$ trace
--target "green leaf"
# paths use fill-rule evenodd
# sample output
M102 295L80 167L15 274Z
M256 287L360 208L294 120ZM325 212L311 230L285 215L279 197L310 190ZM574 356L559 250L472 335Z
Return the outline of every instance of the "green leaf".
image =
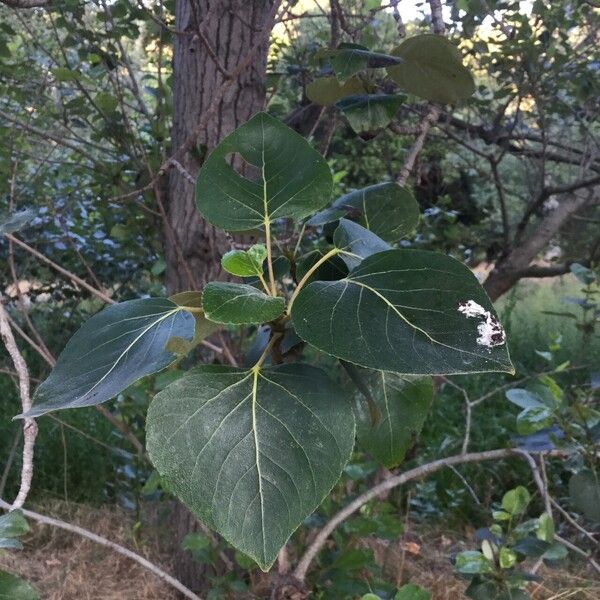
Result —
M267 251L264 245L258 244L247 250L233 250L227 253L222 257L221 262L224 270L231 274L241 277L249 277L263 275L263 263L267 257Z
M556 542L551 545L542 555L542 559L550 561L559 561L565 559L568 555L568 551L566 547L562 544Z
M380 53L372 52L365 47L354 44L340 44L337 49L328 52L333 69L340 80L344 80L353 75L368 68L375 68L386 67L399 64L401 62L398 57Z
M166 350L180 357L187 355L187 354L201 343L201 341L220 329L220 326L210 321L206 318L202 309L202 293L194 291L188 291L175 294L168 298L181 307L194 310L192 313L195 320L195 324L194 335L191 341L177 336L172 336L165 345Z
M363 259L374 254L391 249L389 244L367 229L356 223L347 219L340 219L339 224L334 233L333 241L335 246L342 251L341 257L350 269L354 268L361 263Z
M503 496L502 503L502 508L507 512L513 516L517 516L524 513L531 499L529 492L524 486L517 486L517 487L509 491Z
M321 264L311 276L307 283L313 281L335 281L347 276L349 271L345 261L337 254ZM304 276L325 254L322 250L316 250L304 256L299 262L297 269L297 277L300 281Z
M553 520L551 516L547 513L543 513L538 519L538 527L536 533L537 538L547 542L552 543L554 539L554 535L555 531Z
M501 547L499 555L499 564L502 569L507 569L512 568L516 564L517 560L517 555L514 551L507 547Z
M381 416L378 424L373 426L369 413L362 397L356 396L357 412L357 434L359 442L376 460L388 468L396 467L403 461L407 450L414 444L424 423L433 398L433 384L430 378L408 380L392 373L374 372L365 380Z
M340 197L332 204L332 209L345 210L348 216L386 241L394 242L406 237L413 233L419 221L419 208L414 196L409 188L399 186L393 182L386 182L354 191Z
M596 276L594 271L578 263L574 263L570 265L570 271L579 281L585 285L590 285L596 281Z
M303 137L276 119L265 113L259 113L224 139L214 150L203 165L197 179L196 198L199 210L209 222L216 226L233 231L253 229L280 218L303 219L328 203L333 185L331 173L326 161ZM228 163L233 153L239 153L244 160L259 170L257 182L243 177Z
M30 530L27 522L19 510L15 510L5 514L5 515L0 516L0 538L13 538L21 536L25 534Z
M102 112L109 113L113 113L117 109L118 105L118 99L114 96L105 92L101 92L95 95L95 103Z
M533 536L527 536L527 537L519 539L513 544L513 550L518 553L530 558L542 556L550 547L550 544Z
M338 479L351 453L354 441L354 419L349 402L322 370L307 365L291 364L271 368L246 370L224 367L201 367L175 382L154 397L147 416L147 446L151 460L172 491L195 515L266 570L271 566L279 550L302 521L314 511Z
M387 69L389 75L400 87L404 91L434 102L445 104L452 104L468 98L475 92L474 80L468 69L463 66L461 54L457 47L445 38L431 34L423 34L405 40L402 44L392 51L392 54L402 59L402 63Z
M586 518L593 522L600 523L600 485L598 480L594 473L590 470L586 470L573 475L570 480L569 485L569 491L572 504L584 514Z
M283 313L285 306L284 298L269 296L251 285L222 282L210 282L205 287L203 293L203 308L208 319L217 323L234 324L255 324L268 322L274 320Z
M524 409L531 408L544 408L545 406L537 395L525 389L516 388L508 390L505 394L506 398L512 403Z
M149 298L129 301L109 306L84 323L68 342L49 376L35 391L33 408L22 416L35 417L54 410L95 405L110 399L143 376L162 370L178 357L165 348L170 339L176 337L192 341L195 330L195 320L192 314L168 298Z
M63 82L74 81L78 80L80 77L80 73L67 68L61 67L52 68L51 71L57 81Z
M36 217L36 211L32 209L26 209L10 214L0 215L0 235L13 233L22 229L32 220Z
M0 570L0 600L39 600L40 597L37 591L26 581L8 572Z
M394 597L394 600L430 600L431 594L419 586L414 584L408 584L403 586L399 589Z
M491 572L493 569L493 565L481 552L475 551L465 551L458 554L456 557L455 567L458 572L465 574L482 574Z
M307 85L306 90L306 95L311 101L324 106L332 106L343 97L356 94L365 94L367 90L364 82L357 77L352 77L341 84L335 76L317 78Z
M533 406L522 411L517 417L517 432L521 435L529 435L536 432L551 426L554 422L554 416L552 412L544 406Z
M387 126L395 116L400 106L405 98L403 96L384 94L371 94L367 95L353 95L344 97L336 102L335 106L344 114L353 130L359 134L369 132L374 132Z
M296 331L302 339L328 354L368 368L407 374L465 373L494 371L513 372L501 329L491 303L474 275L461 263L447 256L427 251L391 249L368 257L345 278L334 282L313 282L302 288L292 305L291 316Z

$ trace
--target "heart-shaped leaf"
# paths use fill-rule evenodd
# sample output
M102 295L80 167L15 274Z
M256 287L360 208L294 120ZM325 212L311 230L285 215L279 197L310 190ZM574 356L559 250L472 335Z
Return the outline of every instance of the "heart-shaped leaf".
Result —
M363 259L376 253L388 250L391 248L389 244L367 229L356 223L347 219L340 219L339 224L335 231L333 240L336 247L343 251L341 257L347 265L349 269L356 267Z
M333 184L331 172L325 160L301 135L266 113L259 113L226 137L214 150L202 166L197 179L196 198L199 210L209 222L216 226L232 231L248 230L270 224L273 220L287 217L301 220L322 207L329 201ZM258 171L258 177L256 181L243 177L230 164L231 156L237 153Z
M354 419L349 402L322 370L298 363L270 368L245 370L225 367L201 367L175 382L155 396L147 415L147 445L150 458L168 487L198 517L241 551L256 561L263 570L268 570L281 548L301 522L314 511L338 479L351 453L354 440Z
M280 316L284 312L285 302L282 297L269 296L250 285L224 282L210 282L205 287L203 293L203 307L206 317L210 320L218 323L231 324L255 324L269 322Z
M402 96L386 94L371 94L369 95L353 95L344 97L336 102L335 106L342 111L354 131L359 134L367 132L373 132L386 127L392 121L404 99Z
M419 222L419 208L415 198L409 188L399 186L391 181L374 185L345 194L336 200L331 207L335 210L345 210L348 216L386 241L394 242L411 235Z
M469 373L494 371L513 372L503 332L491 303L478 281L466 266L451 257L429 251L393 249L369 256L345 278L334 282L312 282L301 289L292 305L291 314L294 326L299 336L317 348L334 356L369 368L407 374Z
M88 320L70 339L49 376L37 389L34 396L34 407L22 416L35 417L54 410L81 407L99 404L113 397L134 382L146 375L161 370L176 360L177 356L165 348L171 338L176 337L190 342L195 336L195 320L193 315L175 302L166 298L150 298L129 301L109 306Z
M367 93L366 85L359 77L352 77L348 79L344 83L340 83L335 76L318 77L306 86L306 95L311 101L324 106L332 106L339 100L344 97L356 94L363 94Z
M445 38L431 34L423 34L405 40L402 44L392 51L393 55L402 59L401 63L387 69L389 76L399 85L402 90L433 102L452 104L468 98L475 92L474 79L468 69L463 66L461 54L457 47Z
M431 378L422 378L410 380L392 373L378 372L370 372L365 380L371 393L371 397L379 410L380 418L377 424L373 425L370 413L361 394L356 394L357 414L357 434L359 442L376 460L388 468L396 467L403 461L407 450L413 445L423 426L433 398L433 386Z

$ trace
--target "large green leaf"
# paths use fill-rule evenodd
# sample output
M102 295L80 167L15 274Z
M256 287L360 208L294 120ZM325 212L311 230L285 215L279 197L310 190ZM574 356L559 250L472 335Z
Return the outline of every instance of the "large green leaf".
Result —
M348 216L386 241L394 242L411 234L417 226L419 219L419 207L409 187L402 187L392 182L387 182L370 186L351 192L340 197L333 203L332 208L338 210L345 210Z
M283 298L270 296L250 285L224 282L211 282L206 285L203 292L203 308L208 319L217 323L236 324L255 324L269 322L280 316L284 312L285 302Z
M597 476L590 470L586 470L573 475L570 480L569 485L569 491L572 503L579 510L590 520L600 524L600 483Z
M291 314L294 326L299 336L319 349L344 360L374 369L409 374L469 373L494 371L513 372L503 332L490 301L474 275L462 263L448 256L427 251L394 249L369 256L345 278L334 282L313 282L301 289L292 306Z
M349 268L351 269L358 265L363 259L376 253L388 250L391 248L388 243L384 241L372 232L358 224L347 219L340 219L339 224L334 233L333 241L336 247L343 251L342 258Z
M30 530L27 522L20 511L16 510L0 516L0 549L22 549L22 543L16 538L25 534Z
M223 367L201 367L175 382L155 396L147 415L147 447L151 459L164 481L195 515L266 570L271 566L279 550L302 521L314 511L336 482L351 453L354 440L354 419L349 402L322 370L307 365L291 364L271 368L246 370Z
M333 184L330 170L324 158L300 135L276 119L265 113L259 113L246 123L227 136L214 150L202 166L197 179L196 197L199 210L213 225L232 231L248 230L259 227L276 219L286 217L301 219L321 208L329 201ZM258 169L258 179L254 181L239 174L230 164L231 156L238 152L244 160Z
M128 301L110 306L88 320L70 339L49 376L35 391L33 408L23 416L38 416L53 410L82 407L99 404L115 396L135 381L148 374L161 370L176 360L177 356L165 348L172 337L190 341L195 337L195 320L193 315L175 302L166 298L150 298Z
M343 97L355 94L364 94L368 91L364 82L359 77L352 77L341 84L335 76L319 77L306 86L306 95L311 101L324 106L330 106L334 104Z
M369 132L374 132L387 126L395 116L404 99L402 96L387 94L369 94L367 95L353 95L344 97L336 102L335 106L342 111L354 131L359 134Z
M380 418L378 423L373 425L370 413L361 394L356 394L357 414L357 435L362 446L379 462L389 468L397 467L403 460L408 449L413 445L422 428L433 398L433 386L431 378L407 379L393 373L381 372L370 372L365 382L371 393L371 397L379 410Z
M40 597L38 593L29 583L13 574L0 570L0 600L39 600Z
M474 79L468 69L463 66L461 54L457 47L447 39L433 34L423 34L405 40L402 44L392 51L392 54L402 59L401 63L387 69L389 75L400 87L404 91L431 101L445 104L458 102L468 98L475 92Z

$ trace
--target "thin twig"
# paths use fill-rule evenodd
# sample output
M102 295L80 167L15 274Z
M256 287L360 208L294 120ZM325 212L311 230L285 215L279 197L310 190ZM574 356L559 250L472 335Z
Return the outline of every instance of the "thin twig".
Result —
M0 301L0 334L18 375L19 391L22 409L25 414L31 407L29 372L26 363L16 344L8 318L6 310ZM22 508L30 489L33 476L33 466L34 446L38 429L35 420L30 418L25 418L23 424L23 453L20 488L16 498L13 503L12 509Z

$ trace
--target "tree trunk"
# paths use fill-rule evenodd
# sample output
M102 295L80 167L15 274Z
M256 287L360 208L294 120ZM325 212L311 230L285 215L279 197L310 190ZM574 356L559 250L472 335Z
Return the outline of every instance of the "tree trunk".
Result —
M232 72L262 38L264 42L247 68L229 89L198 140L199 151L189 153L180 160L180 167L170 169L166 199L167 221L165 235L166 277L169 294L194 288L194 281L200 286L213 279L221 277L220 256L230 248L226 235L203 220L196 209L194 187L188 175L195 179L204 153L211 150L222 138L264 107L265 98L266 64L272 0L176 0L176 31L183 32L175 35L173 63L173 112L172 151L180 147L199 123L202 115L210 104L214 93L226 79L224 72ZM206 573L189 553L180 550L181 539L188 533L198 531L198 522L181 504L176 503L173 516L175 552L174 561L177 577L186 585L196 590L206 591Z

